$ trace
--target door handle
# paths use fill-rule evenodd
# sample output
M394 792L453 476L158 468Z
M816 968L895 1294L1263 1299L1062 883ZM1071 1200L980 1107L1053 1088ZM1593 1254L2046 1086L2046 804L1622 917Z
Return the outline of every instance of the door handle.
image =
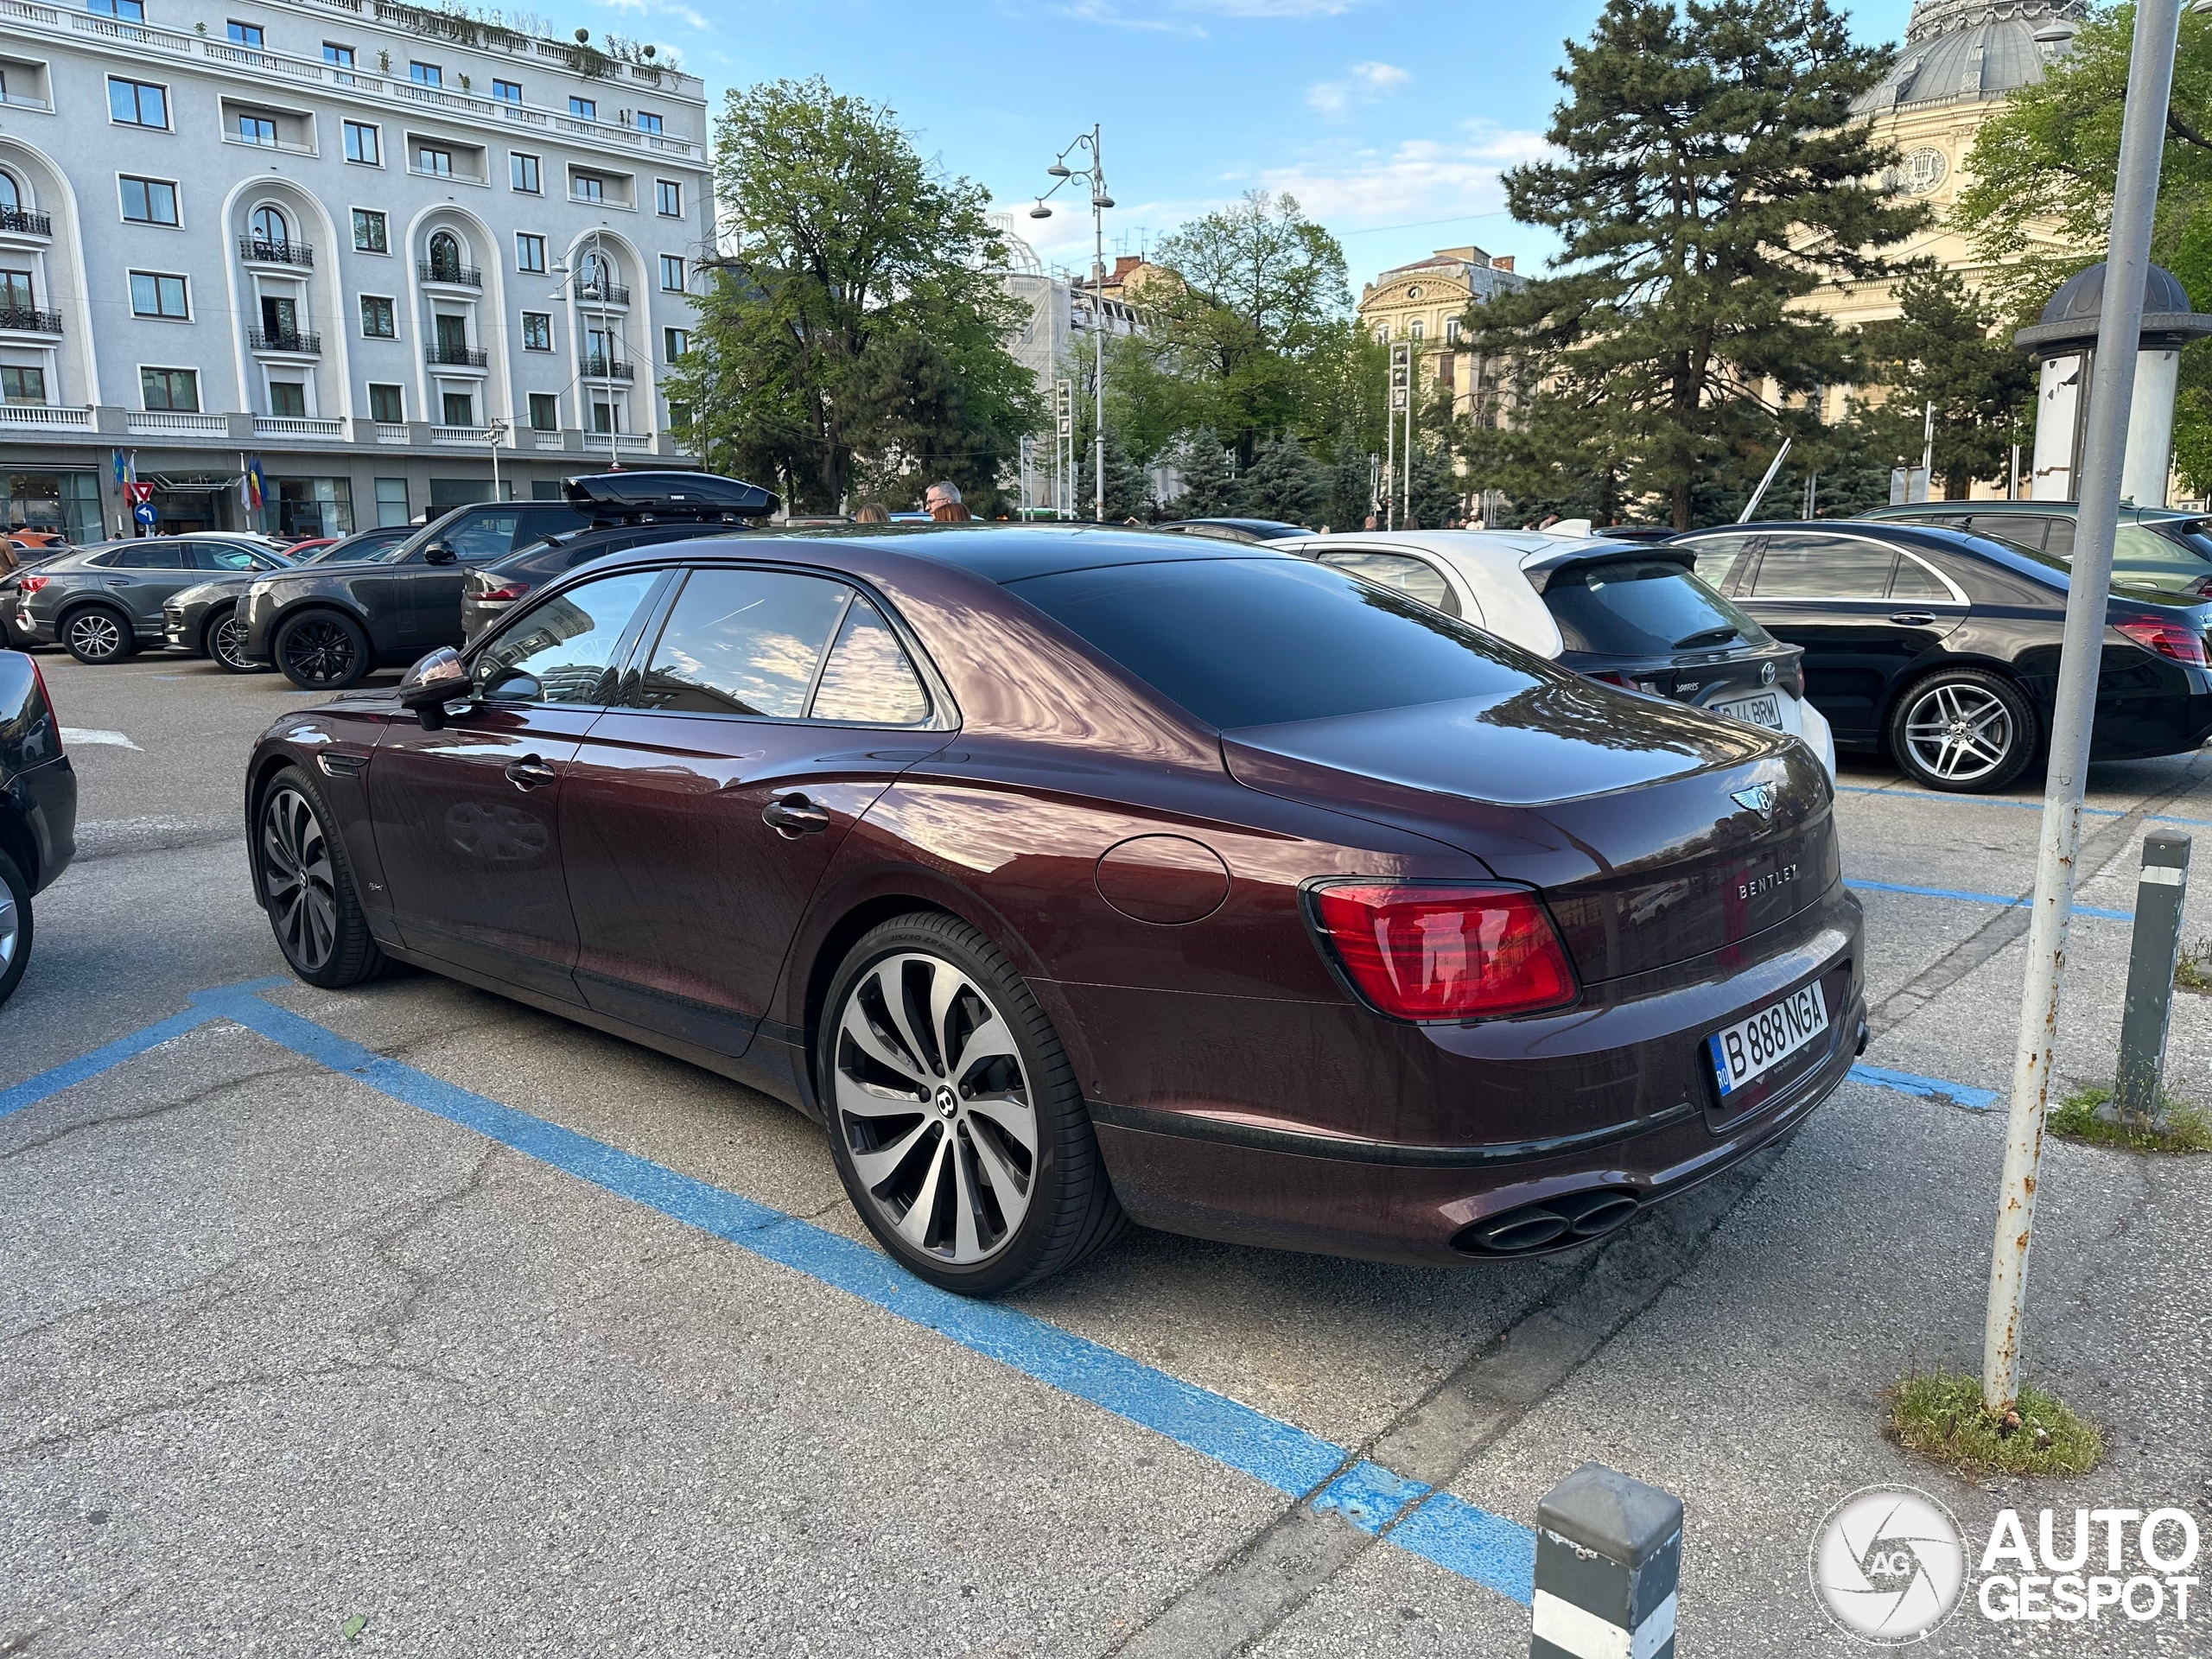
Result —
M1931 626L1936 620L1933 613L1916 612L1891 613L1889 620L1894 623L1904 626Z
M511 762L505 769L505 776L519 789L526 791L556 782L558 775L555 769L534 754Z
M762 810L762 821L787 838L825 830L830 825L830 814L826 809L814 804L803 794L793 794L779 799L772 799Z

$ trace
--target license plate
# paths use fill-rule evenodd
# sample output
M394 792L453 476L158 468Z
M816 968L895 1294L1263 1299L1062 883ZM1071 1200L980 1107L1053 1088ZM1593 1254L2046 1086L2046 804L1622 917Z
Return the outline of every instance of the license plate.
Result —
M1805 1048L1829 1029L1829 1018L1820 983L1816 980L1783 999L1707 1038L1708 1055L1723 1096L1758 1079L1777 1065Z
M1713 712L1776 731L1783 730L1777 694L1769 692L1745 698L1714 702L1708 706Z

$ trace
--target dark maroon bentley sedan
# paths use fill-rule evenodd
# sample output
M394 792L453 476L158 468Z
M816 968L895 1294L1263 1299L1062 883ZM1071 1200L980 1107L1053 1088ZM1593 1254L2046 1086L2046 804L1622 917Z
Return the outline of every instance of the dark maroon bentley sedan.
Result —
M817 539L762 537L670 543L602 559L546 586L461 654L434 652L396 690L364 690L276 722L255 751L247 786L254 878L285 954L303 979L342 987L405 961L655 1046L767 1090L822 1121L848 1192L885 1249L940 1287L990 1294L1063 1268L1135 1222L1222 1239L1417 1262L1467 1262L1572 1246L1791 1131L1842 1077L1864 1039L1860 913L1841 886L1826 777L1796 741L1588 682L1380 586L1265 548L1108 531L944 529Z

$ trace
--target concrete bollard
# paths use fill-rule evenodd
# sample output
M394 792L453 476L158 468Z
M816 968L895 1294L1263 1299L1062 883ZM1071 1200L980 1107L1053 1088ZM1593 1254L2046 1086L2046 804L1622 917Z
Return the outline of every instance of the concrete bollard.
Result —
M1581 1466L1539 1500L1530 1659L1673 1659L1683 1507L1676 1497L1593 1462Z
M2145 836L2115 1087L2109 1115L2113 1121L2140 1127L2157 1124L2163 1116L2160 1096L2175 974L2177 966L2191 839L2185 834L2160 830Z

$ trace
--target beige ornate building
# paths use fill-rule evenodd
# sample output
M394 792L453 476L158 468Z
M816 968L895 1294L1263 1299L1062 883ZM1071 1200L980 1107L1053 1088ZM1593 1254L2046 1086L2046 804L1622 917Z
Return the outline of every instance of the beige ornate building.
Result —
M1357 312L1361 322L1379 342L1414 342L1423 387L1441 384L1452 391L1455 413L1467 415L1494 407L1487 396L1495 389L1485 377L1485 359L1459 347L1461 320L1470 302L1524 286L1527 279L1515 271L1513 257L1491 255L1469 245L1439 251L1428 257L1384 271L1363 288Z

